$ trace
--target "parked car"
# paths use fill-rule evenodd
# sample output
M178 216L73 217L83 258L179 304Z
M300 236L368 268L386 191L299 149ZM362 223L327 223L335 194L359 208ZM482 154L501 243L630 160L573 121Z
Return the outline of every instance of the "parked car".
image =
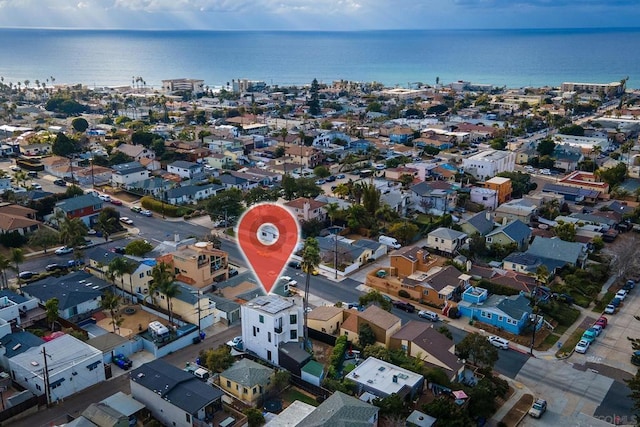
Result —
M393 302L393 305L397 308L405 311L409 313L414 313L415 311L415 306L407 302L397 300Z
M547 404L546 400L540 399L536 399L529 411L528 414L534 418L539 418L543 415L547 408Z
M65 187L67 186L67 184L64 180L60 179L57 179L53 181L54 184L58 186Z
M73 267L80 266L84 265L85 264L83 260L82 259L78 259L76 260L70 260L67 262L67 266L71 268Z
M433 322L436 322L440 320L438 314L434 312L427 310L421 310L418 312L418 316L425 319L429 320Z
M622 300L619 298L615 297L611 300L610 304L617 308L622 304Z
M326 178L326 182L332 182L336 181L336 177L334 176L330 176Z
M42 186L40 184L36 183L31 183L30 187L33 189L38 190L42 190Z
M233 348L240 349L242 349L243 345L243 340L242 336L236 336L231 340L226 343L229 346Z
M628 292L635 288L635 281L633 280L626 280L628 281L624 284L622 289L623 289Z
M111 199L111 204L118 206L122 206L123 205L122 201L121 201L117 199Z
M114 252L118 254L125 254L125 252L126 252L124 247L114 247L112 250L112 252Z
M237 275L238 275L238 270L233 268L230 268L228 272L228 277L233 277Z
M638 350L634 352L631 357L631 363L637 366L640 366L640 350Z
M140 213L143 209L141 207L137 206L131 206L130 210L133 212L138 213Z
M582 354L585 354L588 349L590 345L590 342L584 340L580 340L576 345L575 348L575 352Z
M581 340L590 342L591 343L595 340L597 336L595 332L590 329L588 330L586 330L583 334Z
M111 197L109 195L101 194L97 196L99 199L105 202L111 202Z
M296 269L301 269L301 263L297 261L291 261L287 264L288 266L288 267Z
M133 225L133 220L127 217L121 217L119 221L127 225Z
M488 336L488 341L494 346L498 348L503 349L505 350L509 348L509 341L501 337L497 336Z
M551 295L554 297L552 298L554 298L561 302L571 305L575 303L575 299L570 295L563 293L559 294L555 293Z
M28 280L35 276L36 274L36 273L29 271L23 271L19 273L19 278L23 280Z
M624 301L626 298L628 292L626 290L622 289L616 292L618 293L615 294L615 298L619 298L622 301Z
M60 264L54 263L50 264L48 264L45 268L46 271L49 272L55 271L62 270L66 269L66 266Z
M344 179L346 177L345 174L339 174L335 176L337 177L335 178L340 179Z
M149 210L142 210L141 212L140 210L140 215L142 215L148 217L152 217L153 215L151 211Z
M616 309L616 308L613 304L609 304L605 307L604 312L604 313L609 314L614 314Z
M55 252L56 255L63 255L68 254L73 252L73 248L72 247L64 246L55 250Z
M117 354L113 357L112 362L122 369L127 370L131 368L132 366L132 361L128 358L122 354Z
M606 317L602 316L595 322L595 325L599 325L602 326L603 329L605 329L608 323L608 319Z
M596 333L596 336L598 336L602 333L603 329L603 328L601 325L595 324L589 329L592 330Z
M22 170L21 169L19 166L15 165L14 165L10 167L10 170L14 172L18 172Z
M322 185L326 183L326 180L322 179L318 179L320 180L316 180L315 183L317 185Z

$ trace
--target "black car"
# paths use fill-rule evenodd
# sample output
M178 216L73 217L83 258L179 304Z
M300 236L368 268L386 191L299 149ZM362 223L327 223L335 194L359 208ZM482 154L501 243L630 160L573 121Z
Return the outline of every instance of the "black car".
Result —
M123 247L115 247L111 250L114 252L118 254L125 254L125 248Z
M50 272L59 270L63 270L67 267L56 263L52 263L54 264L50 264L45 267L46 271Z
M59 186L66 187L67 185L67 184L64 180L60 179L57 179L53 181L54 184Z
M325 179L326 182L332 182L336 181L336 177L334 176L330 176Z
M19 273L19 278L24 280L28 280L35 276L36 274L36 273L29 271L23 271Z
M415 306L409 303L402 301L397 300L393 302L393 305L397 308L405 311L409 313L411 313L415 312Z
M288 267L296 269L301 269L301 263L297 261L291 261L288 263Z

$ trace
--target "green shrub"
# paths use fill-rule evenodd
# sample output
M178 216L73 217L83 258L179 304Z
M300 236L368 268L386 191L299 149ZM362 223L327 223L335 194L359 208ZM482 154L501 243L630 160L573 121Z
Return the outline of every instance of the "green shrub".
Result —
M494 283L489 281L485 279L481 279L478 284L478 287L483 288L487 290L489 294L510 296L512 295L516 295L520 292L518 290L499 284Z
M332 378L336 378L344 358L347 347L348 342L347 337L343 335L337 338L334 348L329 360L328 377Z
M141 200L141 204L144 208L172 217L179 217L181 208L155 199L149 196L144 196Z
M401 289L398 293L399 296L405 298L410 298L410 294L406 291L407 290Z

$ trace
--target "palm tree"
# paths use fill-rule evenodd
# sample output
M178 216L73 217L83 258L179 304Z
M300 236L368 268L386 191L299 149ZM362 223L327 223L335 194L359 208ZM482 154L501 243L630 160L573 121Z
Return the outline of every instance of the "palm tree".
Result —
M115 229L116 220L113 216L99 215L94 227L95 230L102 232L103 235L106 243L108 240L111 230Z
M172 322L171 302L171 298L175 297L179 292L179 288L174 281L174 274L171 265L162 262L153 267L152 272L152 276L153 280L150 287L149 293L153 299L154 292L162 293L167 299L167 307L169 314L169 321Z
M305 288L303 304L304 332L304 345L306 349L309 346L308 337L307 316L308 318L308 300L310 284L311 274L317 267L320 263L320 251L318 241L312 237L308 237L305 241L302 253L302 258L301 267L302 271L306 273L305 282Z
M55 322L59 316L59 299L54 297L46 301L45 304L46 316L47 320L51 325L51 331L54 331Z
M21 289L20 268L20 264L24 262L25 258L23 251L19 248L12 248L11 253L10 260L14 265L17 277L17 281L19 288L20 293L22 293Z
M124 293L124 287L123 278L125 274L131 275L134 270L134 265L125 258L121 257L117 257L112 260L108 265L108 274L114 278L119 277L121 282L121 288ZM131 300L133 303L133 289L131 289Z
M327 204L324 208L330 220L331 224L332 225L333 225L338 212L340 211L340 208L338 204L334 202Z
M122 322L122 320L118 312L119 302L118 296L109 291L108 291L103 294L100 304L100 307L104 310L108 310L110 314L111 318L111 323L113 326L113 332L117 334L117 330Z
M6 271L7 269L11 269L11 260L5 257L4 255L0 254L0 270L1 280L0 284L2 289L7 288L8 284L6 275Z
M20 185L22 182L23 186L27 179L27 173L21 170L22 171L15 172L14 177L18 186L20 186Z
M88 231L86 225L78 218L73 218L65 217L60 226L60 235L61 243L72 248L76 249L84 243L84 238L87 234Z

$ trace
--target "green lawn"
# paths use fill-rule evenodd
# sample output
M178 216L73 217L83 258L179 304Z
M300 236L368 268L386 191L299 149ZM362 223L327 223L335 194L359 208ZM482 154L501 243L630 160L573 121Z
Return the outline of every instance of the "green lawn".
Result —
M293 402L297 400L311 405L317 407L319 404L315 399L307 395L292 387L288 388L282 395L283 399L288 402Z
M574 332L563 344L556 354L557 357L563 354L566 354L572 351L582 336L586 329L578 328Z

